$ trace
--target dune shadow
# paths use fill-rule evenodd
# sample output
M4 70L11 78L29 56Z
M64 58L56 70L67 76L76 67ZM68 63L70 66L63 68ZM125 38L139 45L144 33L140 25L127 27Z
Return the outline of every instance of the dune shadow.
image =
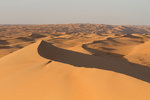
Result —
M102 49L112 51L117 49L115 49L111 48L101 47Z
M108 40L106 41L110 41L116 43L120 43L120 44L122 43L115 40L113 40L115 39L110 37L106 39Z
M24 47L20 45L14 45L13 47L20 49Z
M9 45L9 41L8 43L7 40L0 40L0 45Z
M131 34L125 34L123 37L133 38L142 39L142 37L135 36Z
M0 49L8 49L13 48L11 46L1 45L0 44Z
M26 42L27 41L33 41L35 40L27 37L17 37L19 38L15 38Z
M46 37L45 35L39 34L31 34L33 35L29 36L30 38L35 39Z
M150 83L150 68L146 66L136 64L129 62L125 59L124 58L111 55L109 55L105 53L98 51L87 49L85 45L83 48L91 52L92 51L93 53L98 52L99 52L99 56L90 55L81 53L56 47L57 46L53 46L53 45L46 42L42 41L38 48L38 52L40 55L41 56L47 59L64 63L79 67L94 68L95 68L112 71L120 73L136 78L144 81Z

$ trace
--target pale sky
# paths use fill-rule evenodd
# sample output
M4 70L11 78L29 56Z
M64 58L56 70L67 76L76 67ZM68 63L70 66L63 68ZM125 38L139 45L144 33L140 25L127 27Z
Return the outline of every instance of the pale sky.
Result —
M150 25L150 0L0 0L0 24L58 24L79 23L87 23L106 24L110 24L119 25L117 24L124 25Z

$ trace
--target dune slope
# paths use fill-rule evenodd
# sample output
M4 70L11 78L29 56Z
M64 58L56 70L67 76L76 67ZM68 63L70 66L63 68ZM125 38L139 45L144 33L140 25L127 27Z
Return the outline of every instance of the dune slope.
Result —
M150 66L150 59L149 61L150 57L150 52L149 54L150 48L150 41L148 41L144 43L136 46L137 47L133 47L135 48L127 55L124 57L126 58L132 62L135 62L136 63L145 65Z
M56 47L46 42L42 41L37 42L17 51L6 56L0 59L0 100L149 100L150 98L149 94L150 90L149 68L136 64L131 63L123 59L102 53L100 53L100 56L96 56L78 52L79 50L68 50Z

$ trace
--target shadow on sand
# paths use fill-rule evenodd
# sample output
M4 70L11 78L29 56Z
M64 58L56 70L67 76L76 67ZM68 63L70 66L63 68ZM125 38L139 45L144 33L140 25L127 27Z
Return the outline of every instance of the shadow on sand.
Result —
M95 68L112 71L120 73L136 78L144 81L150 83L150 69L149 67L136 64L129 62L125 59L120 57L114 57L116 56L106 54L102 52L99 52L99 56L90 55L77 52L63 49L57 47L50 44L46 42L42 41L38 48L38 52L40 55L41 56L47 59L64 63L79 67L94 68ZM82 47L89 51L96 52L93 50L89 50L91 49L86 48L86 46L84 46Z

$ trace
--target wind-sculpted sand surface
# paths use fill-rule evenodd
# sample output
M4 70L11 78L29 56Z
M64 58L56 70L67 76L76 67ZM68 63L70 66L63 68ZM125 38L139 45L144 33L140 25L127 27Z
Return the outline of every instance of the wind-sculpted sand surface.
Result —
M149 100L150 98L150 56L150 38L148 34L104 34L106 33L98 34L94 33L90 34L65 34L56 36L48 35L35 35L31 34L27 36L21 36L10 38L4 38L0 40L0 52L1 56L0 61L0 100Z

